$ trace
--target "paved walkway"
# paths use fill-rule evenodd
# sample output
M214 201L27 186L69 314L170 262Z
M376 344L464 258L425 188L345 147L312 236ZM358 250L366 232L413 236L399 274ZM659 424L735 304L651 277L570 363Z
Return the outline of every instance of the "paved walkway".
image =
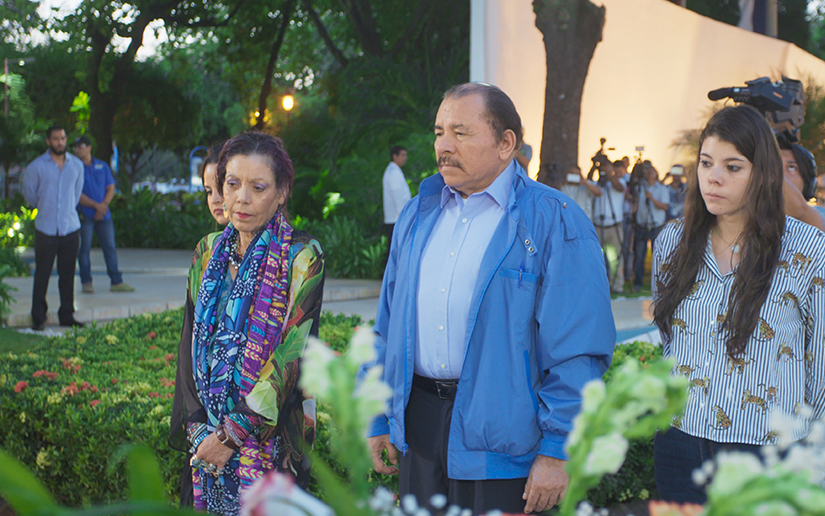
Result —
M75 318L81 322L104 321L131 316L147 312L156 312L183 306L188 268L191 261L191 250L118 249L119 266L124 277L124 281L136 289L133 293L114 293L109 291L110 284L101 250L94 248L91 253L94 294L83 294L78 276L75 282ZM325 283L323 309L336 313L358 314L366 321L375 318L381 285L379 280L345 280L328 278ZM613 301L612 306L619 341L630 339L658 340L658 332L651 332L650 316L646 314L651 301L637 298L629 299L620 298ZM19 290L12 293L16 302L12 304L9 326L25 328L30 326L32 277L20 278L8 278L3 281ZM49 328L56 330L59 301L56 271L50 281L47 299L49 307ZM29 249L22 256L33 264L33 250Z

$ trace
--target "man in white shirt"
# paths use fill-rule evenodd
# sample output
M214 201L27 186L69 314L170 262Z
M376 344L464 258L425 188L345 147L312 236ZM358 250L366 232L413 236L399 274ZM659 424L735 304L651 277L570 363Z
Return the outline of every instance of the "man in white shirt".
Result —
M407 160L407 149L401 146L396 145L391 148L391 161L386 168L382 179L383 191L384 225L384 232L387 237L388 246L392 239L393 229L399 214L404 206L411 198L411 193L405 177L401 169L405 164Z
M585 185L586 179L582 174L581 168L577 165L573 163L567 170L564 183L558 189L573 199L585 213L592 223L593 209L593 201L594 195Z
M612 247L618 262L615 267L615 273L612 265L609 271L611 292L616 293L622 293L624 286L624 268L622 258L622 228L624 195L626 178L622 176L623 169L615 169L610 161L598 164L601 168L599 181L585 181L584 184L594 197L593 212L592 220L595 226L597 235L604 251L607 247ZM594 163L594 167L588 175L590 177L597 167ZM614 253L608 253L609 257Z

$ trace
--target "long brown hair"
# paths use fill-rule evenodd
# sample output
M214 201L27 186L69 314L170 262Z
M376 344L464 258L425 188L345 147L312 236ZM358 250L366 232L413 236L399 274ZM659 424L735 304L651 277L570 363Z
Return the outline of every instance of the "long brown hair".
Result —
M741 257L730 294L727 315L721 329L730 335L726 345L727 354L732 357L745 351L746 345L758 322L760 310L767 298L774 272L778 262L785 225L783 186L784 177L780 152L771 128L759 112L747 105L725 108L714 115L703 130L700 140L699 153L705 140L712 136L731 144L753 164L752 171L745 195L746 223L741 237L742 245ZM682 235L678 245L670 256L664 258L658 279L653 321L668 340L672 335L671 321L678 307L693 287L704 255L709 234L716 223L716 217L707 210L701 192L696 173L689 175Z

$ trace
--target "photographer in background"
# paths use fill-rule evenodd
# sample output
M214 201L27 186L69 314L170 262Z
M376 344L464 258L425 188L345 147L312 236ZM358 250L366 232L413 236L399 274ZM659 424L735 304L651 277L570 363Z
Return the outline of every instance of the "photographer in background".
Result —
M671 220L681 218L684 214L684 206L687 190L687 185L684 179L685 167L681 164L677 164L672 166L668 175L671 177L670 190L670 199L667 214L667 220Z
M560 186L559 190L571 197L584 212L592 223L593 216L593 194L590 190L586 179L583 175L581 169L578 165L572 164L567 169L564 183Z
M624 285L624 269L622 261L622 229L624 192L626 186L622 167L617 170L601 151L593 157L593 165L588 174L588 178L594 177L595 170L599 170L599 178L597 182L590 180L583 182L594 198L592 220L596 228L596 232L603 249L609 245L615 249L619 262L616 270L611 279L611 292L616 293L622 293Z
M634 244L634 291L639 292L642 286L647 252L648 242L652 245L665 223L670 200L670 193L668 188L659 182L658 171L648 162L644 163L644 181L639 182L636 190L637 206L635 219Z
M791 143L781 135L777 137L781 153L785 180L783 186L783 190L785 205L785 214L825 231L825 209L818 206L816 208L809 205L806 201L815 196L816 182L816 165L814 157L809 151L800 145Z

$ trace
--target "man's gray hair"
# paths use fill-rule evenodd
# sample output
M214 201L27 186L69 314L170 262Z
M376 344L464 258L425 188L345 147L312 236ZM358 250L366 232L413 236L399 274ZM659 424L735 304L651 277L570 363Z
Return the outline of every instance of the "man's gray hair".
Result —
M509 129L514 132L516 139L516 149L520 148L523 140L523 135L521 119L512 101L502 90L495 86L482 83L465 83L451 87L444 95L444 99L452 98L456 99L475 94L480 95L484 101L486 110L485 117L499 141L503 140L505 131Z

